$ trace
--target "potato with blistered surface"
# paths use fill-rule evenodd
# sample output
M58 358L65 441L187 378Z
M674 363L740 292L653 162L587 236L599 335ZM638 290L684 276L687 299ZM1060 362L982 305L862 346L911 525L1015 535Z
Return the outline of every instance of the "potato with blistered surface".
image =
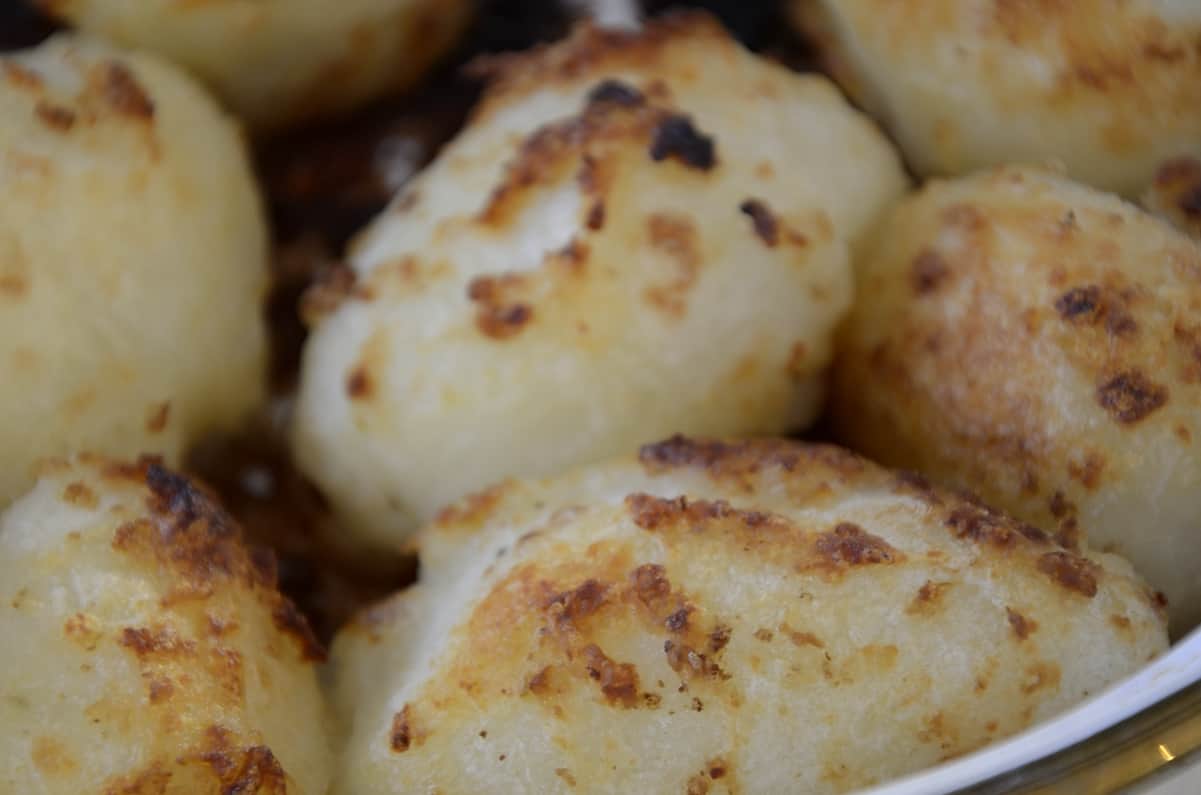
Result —
M316 325L305 352L294 439L299 462L333 502L358 545L391 545L448 501L506 475L548 474L566 465L597 459L674 431L722 433L776 432L805 425L816 411L833 328L851 300L848 243L906 184L893 151L872 124L850 108L823 78L797 75L745 52L705 15L658 20L639 35L581 28L568 41L493 62L493 84L468 126L357 241L348 270L310 295L308 307Z
M202 793L321 794L326 791L331 765L324 710L313 663L322 655L304 620L276 589L273 557L246 550L237 527L204 490L151 460L131 466L94 456L48 463L35 488L0 516L0 725L0 791L18 793L195 795Z
M1119 200L1046 172L1008 167L957 180L934 182L902 204L881 224L858 265L860 296L842 338L831 404L840 438L886 464L908 467L981 493L985 499L1068 540L1085 534L1096 548L1120 552L1168 599L1175 633L1201 620L1201 298L1201 247L1166 224Z
M772 440L728 443L675 438L643 447L638 460L622 459L542 482L511 481L458 502L418 536L423 571L418 585L365 612L335 640L332 661L335 703L345 735L334 792L357 795L415 792L571 792L574 785L596 793L837 793L869 785L975 749L1050 716L1133 671L1166 647L1165 618L1154 595L1120 558L1061 546L1047 534L912 475L893 474L839 448Z
M62 35L33 50L0 56L0 274L0 367L4 374L0 405L0 507L32 485L30 467L38 458L86 449L125 457L153 451L174 460L201 434L235 427L263 395L266 337L260 310L267 283L266 230L252 173L237 129L192 80L161 61Z
M267 0L256 2L231 0L34 0L43 10L85 31L131 47L151 51L183 65L203 80L256 131L274 130L304 121L351 110L378 96L414 86L431 66L453 46L471 18L471 0Z
M1103 0L1096 2L981 0L790 0L795 19L814 41L827 66L849 93L888 127L914 169L922 175L953 175L1008 162L1062 162L1075 179L1129 196L1137 196L1149 182L1159 162L1182 155L1201 156L1201 5L1193 0Z

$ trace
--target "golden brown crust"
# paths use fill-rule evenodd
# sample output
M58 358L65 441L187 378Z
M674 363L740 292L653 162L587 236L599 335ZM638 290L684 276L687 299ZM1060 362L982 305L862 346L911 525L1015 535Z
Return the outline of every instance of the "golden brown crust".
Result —
M895 475L838 448L778 440L729 441L676 437L643 447L640 456L542 482L516 482L460 503L420 536L423 581L343 632L334 652L335 699L353 724L342 788L369 793L410 785L502 792L519 782L614 781L612 792L632 782L609 764L660 791L722 785L772 792L797 781L816 792L837 792L910 769L915 755L928 762L948 758L1027 725L1048 702L1078 695L1100 659L1116 654L1127 668L1141 664L1146 654L1131 650L1139 629L1162 633L1162 618L1142 584L1085 548L1069 550L1051 536L914 475ZM928 658L956 633L971 635L964 658L931 677ZM847 764L883 742L906 749L886 764L851 773ZM866 689L889 694L869 730L843 716L862 713Z
M1167 546L1184 542L1191 530L1185 505L1201 466L1191 441L1201 398L1201 368L1197 364L1193 317L1201 308L1201 248L1136 208L1042 171L1009 167L954 181L935 182L897 209L859 265L863 301L846 327L832 405L841 438L889 464L913 468L979 493L1072 546L1083 532L1098 546L1127 555L1154 584L1166 575L1184 611L1190 610L1182 566L1173 562ZM1151 491L1157 494L1155 506L1143 505ZM1084 579L1077 592L1092 591Z

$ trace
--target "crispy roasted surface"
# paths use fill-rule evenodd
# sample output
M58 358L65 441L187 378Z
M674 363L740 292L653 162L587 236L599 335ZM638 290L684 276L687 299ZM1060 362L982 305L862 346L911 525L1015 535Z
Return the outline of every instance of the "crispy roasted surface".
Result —
M0 789L14 793L166 795L324 793L331 767L324 713L313 664L323 656L302 616L277 592L273 556L244 549L238 528L206 491L150 459L133 465L82 455L46 465L34 490L0 516L0 700Z
M842 439L887 464L908 467L981 493L988 500L1068 540L1086 534L1095 547L1120 552L1169 599L1175 632L1201 620L1201 532L1197 524L1201 493L1201 248L1166 224L1116 199L1044 172L1005 167L960 180L932 183L893 211L858 264L861 299L846 326L831 405Z
M0 181L5 187L0 212L0 362L5 378L0 404L0 506L30 485L29 467L37 458L85 449L116 455L158 452L173 460L202 433L234 426L263 396L265 339L260 307L266 287L266 231L251 171L236 127L188 77L159 61L63 35L33 50L0 56Z
M1065 2L1058 0L790 0L795 16L821 49L827 66L852 95L886 124L916 171L922 174L958 174L999 163L1061 161L1078 180L1130 196L1139 195L1162 160L1183 155L1201 156L1201 6L1193 0L1104 0L1100 2Z
M270 130L352 109L379 95L413 86L456 41L470 19L471 0L278 0L249 3L239 0L33 0L47 12L88 32L133 48L151 50L187 68L203 79L252 129Z
M639 455L542 482L511 481L457 502L419 535L421 583L364 613L335 641L332 673L345 742L334 792L358 795L410 792L570 792L577 785L593 792L842 792L955 756L1041 720L1135 669L1166 647L1163 608L1122 559L1060 544L1052 536L911 475L893 474L838 448L770 440L730 443L674 438L643 447Z
M595 459L676 430L718 433L775 432L805 425L817 410L820 372L830 359L831 330L851 300L847 241L905 186L895 155L881 135L821 78L794 74L745 52L705 16L669 17L637 35L583 28L564 43L483 62L494 82L467 127L358 240L349 265L310 292L305 307L315 328L305 353L294 440L300 463L333 502L357 544L391 545L450 500L509 474L548 474L566 465Z

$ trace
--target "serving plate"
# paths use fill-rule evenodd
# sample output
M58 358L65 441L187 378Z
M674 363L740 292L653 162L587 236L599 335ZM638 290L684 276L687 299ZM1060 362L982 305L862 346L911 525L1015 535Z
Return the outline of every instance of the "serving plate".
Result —
M1131 676L1069 710L1025 732L974 753L862 792L860 795L933 795L962 792L996 795L1003 793L1066 793L1089 795L1115 792L1136 782L1152 787L1156 778L1172 776L1184 767L1199 766L1195 774L1201 777L1201 627L1181 639L1166 653ZM1174 792L1201 793L1201 778L1186 777L1193 782Z

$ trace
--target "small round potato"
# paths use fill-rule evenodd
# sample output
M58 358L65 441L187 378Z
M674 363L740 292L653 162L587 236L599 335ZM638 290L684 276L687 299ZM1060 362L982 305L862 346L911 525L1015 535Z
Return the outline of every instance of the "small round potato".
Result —
M357 241L349 271L311 295L310 308L320 318L306 349L294 437L300 463L331 499L358 543L391 545L449 501L508 475L548 474L566 466L601 458L675 431L722 433L777 432L807 424L819 406L819 375L830 359L832 330L849 305L851 281L847 242L906 186L897 158L881 134L822 78L799 76L745 52L707 16L685 16L659 21L639 35L583 28L565 42L501 60L490 91L469 126Z
M918 174L953 175L1008 162L1060 162L1078 180L1134 197L1148 184L1157 164L1170 157L1201 154L1201 13L1197 0L1102 0L1098 2L1005 2L982 0L791 0L796 19L815 41L830 70L853 97L885 123Z
M43 9L89 33L101 35L126 46L155 52L189 69L206 82L240 117L257 130L269 130L351 109L385 93L404 89L416 84L430 66L454 44L470 19L471 0L183 0L35 0Z
M1044 719L1131 672L1166 648L1165 617L1153 594L1118 557L1062 547L1049 535L910 475L895 475L838 448L779 441L725 443L674 438L642 449L638 460L623 459L543 482L512 481L459 502L418 536L423 568L418 585L367 611L336 638L332 660L335 705L346 733L334 790L341 795L393 795L406 792L571 793L577 784L595 793L840 793L960 755Z
M263 394L266 337L260 310L267 282L265 225L252 175L237 129L191 79L150 57L122 53L97 43L62 35L34 50L0 57L0 263L0 359L4 388L0 395L0 507L32 484L30 468L37 459L86 449L126 457L153 451L174 460L197 435L235 425Z
M0 790L7 793L189 795L219 793L324 795L332 769L323 705L312 660L321 654L303 619L276 589L272 557L248 554L232 521L205 492L150 460L131 466L93 456L49 463L34 489L0 516Z
M848 321L837 365L832 405L840 438L873 458L978 491L985 499L1068 540L1082 532L1096 548L1118 552L1168 598L1174 633L1201 621L1201 263L1201 248L1165 223L1120 200L1045 172L1008 167L962 179L934 182L898 207L881 226L859 265L861 298Z

